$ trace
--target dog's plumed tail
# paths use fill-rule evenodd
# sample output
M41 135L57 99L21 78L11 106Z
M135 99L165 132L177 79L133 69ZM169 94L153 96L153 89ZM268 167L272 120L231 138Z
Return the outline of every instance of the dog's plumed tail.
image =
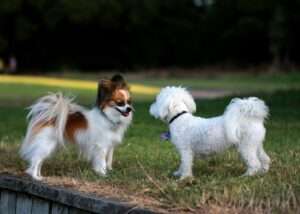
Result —
M245 99L236 98L232 99L230 103L227 107L224 114L225 124L226 135L229 141L234 143L238 143L241 139L242 132L245 131L250 124L257 123L263 124L264 120L268 117L269 110L264 101L256 97L243 98Z
M30 120L27 132L24 141L23 145L30 141L34 134L34 129L44 126L51 125L55 127L57 139L62 146L64 142L64 131L69 113L75 112L79 106L72 104L73 98L64 96L60 93L50 93L45 96L40 98L36 103L29 107L30 111L26 118Z

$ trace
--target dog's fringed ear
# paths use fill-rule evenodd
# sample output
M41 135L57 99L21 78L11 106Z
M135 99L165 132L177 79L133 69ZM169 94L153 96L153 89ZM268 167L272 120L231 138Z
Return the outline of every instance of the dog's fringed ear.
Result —
M97 107L103 107L103 103L111 96L112 90L112 84L110 80L104 80L104 79L98 82L98 89L96 103Z
M152 103L154 104L151 104L149 111L149 112L152 116L156 118L160 118L159 115L159 113L157 107L157 103Z
M159 118L164 121L168 120L167 119L168 114L169 112L168 107L163 107L165 108L160 108L158 112L159 114Z
M158 115L161 120L166 121L167 121L168 118L167 118L170 112L172 112L172 109L174 105L174 103L171 99L170 101L165 100L165 102L161 103L159 106L158 111Z
M111 82L115 84L118 88L128 88L128 87L124 78L119 74L114 75L111 79Z
M185 91L187 92L187 95L183 97L183 100L182 100L188 109L189 112L192 113L196 112L196 104L192 96L189 92Z

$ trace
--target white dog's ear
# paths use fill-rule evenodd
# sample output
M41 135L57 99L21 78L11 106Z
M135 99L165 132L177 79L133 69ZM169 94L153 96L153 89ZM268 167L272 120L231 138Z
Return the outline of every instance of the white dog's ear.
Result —
M172 101L170 102L159 103L157 102L153 103L150 107L150 111L149 109L150 114L156 118L158 118L162 120L166 120L167 117L171 106L173 106L173 102Z
M174 106L174 102L172 100L168 102L164 102L160 108L158 109L159 113L158 111L159 115L159 118L163 120L167 120L167 115L168 117L169 112L172 108Z
M157 110L157 105L158 104L155 103L151 104L149 111L150 114L156 118L159 118L158 109Z
M186 96L184 96L182 100L188 109L189 112L192 113L196 112L196 104L191 94L188 93Z

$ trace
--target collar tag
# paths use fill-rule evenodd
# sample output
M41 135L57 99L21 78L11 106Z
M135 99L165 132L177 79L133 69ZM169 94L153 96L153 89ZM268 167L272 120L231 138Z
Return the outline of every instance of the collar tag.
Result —
M160 139L164 141L166 141L170 140L171 136L170 131L165 131L167 132L163 132L160 136Z

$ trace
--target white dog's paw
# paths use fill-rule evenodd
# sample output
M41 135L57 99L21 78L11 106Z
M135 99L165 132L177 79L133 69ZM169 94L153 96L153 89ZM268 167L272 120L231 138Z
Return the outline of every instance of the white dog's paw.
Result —
M263 173L267 173L269 170L270 166L267 162L266 164L262 164L261 172Z
M242 177L251 176L257 175L260 171L259 169L255 169L251 168L252 169L247 169L247 170L242 176Z
M187 174L185 175L181 175L179 179L180 181L185 180L193 180L193 178L194 178L192 174Z
M107 170L112 171L113 167L112 169L112 166L108 165L107 168Z
M178 177L182 176L181 175L181 170L176 170L178 171L173 172L173 176Z
M98 168L94 168L94 171L99 175L103 177L106 177L107 175L107 170L105 168L101 167L96 167Z
M42 176L37 175L37 173L34 173L33 170L31 170L30 168L26 170L25 173L27 174L35 180L36 180L40 181L44 179L44 177Z
M40 181L44 180L44 177L42 176L31 176L36 180Z

